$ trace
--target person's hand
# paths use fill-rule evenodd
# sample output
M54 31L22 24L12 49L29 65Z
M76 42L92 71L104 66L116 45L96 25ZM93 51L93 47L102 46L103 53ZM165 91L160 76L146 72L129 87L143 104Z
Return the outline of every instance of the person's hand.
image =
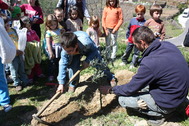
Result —
M154 32L155 37L160 37L160 33L156 32Z
M87 68L88 66L89 68L89 63L88 63L84 61L83 60L81 70L83 70Z
M99 89L102 94L109 94L111 89L113 88L110 86L100 86Z
M50 51L49 54L50 59L54 59L55 56L53 52Z
M16 50L16 54L18 55L22 55L24 53L20 50Z
M86 18L88 22L88 25L90 25L90 18Z
M32 23L34 24L39 20L37 18L34 18Z
M117 31L113 29L112 34L113 34Z
M64 89L64 85L63 84L59 84L59 85L56 91L57 92L63 93Z
M61 34L65 33L67 31L63 28L60 30Z
M109 30L107 28L105 31L106 36L110 35L109 34Z
M147 109L147 105L145 101L141 99L142 100L138 100L137 103L139 108L143 109Z
M128 43L128 39L127 38L125 42L127 46Z

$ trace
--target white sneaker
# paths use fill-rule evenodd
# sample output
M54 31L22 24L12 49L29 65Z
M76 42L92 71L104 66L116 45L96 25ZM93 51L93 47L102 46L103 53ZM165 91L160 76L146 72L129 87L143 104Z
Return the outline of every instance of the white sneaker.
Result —
M134 65L130 65L129 69L133 69L134 67Z
M123 62L122 62L118 65L122 66L127 65Z
M4 106L3 107L5 112L7 112L11 110L12 108L12 106L8 104Z

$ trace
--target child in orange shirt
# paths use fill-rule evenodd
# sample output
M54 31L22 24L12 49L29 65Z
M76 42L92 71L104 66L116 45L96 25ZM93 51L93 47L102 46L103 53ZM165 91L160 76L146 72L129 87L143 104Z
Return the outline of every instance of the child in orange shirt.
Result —
M106 35L106 43L108 54L109 54L108 59L110 58L110 60L114 61L116 57L117 47L117 39L118 31L123 22L123 17L122 10L119 5L119 0L106 0L106 5L103 11L102 20L102 26Z

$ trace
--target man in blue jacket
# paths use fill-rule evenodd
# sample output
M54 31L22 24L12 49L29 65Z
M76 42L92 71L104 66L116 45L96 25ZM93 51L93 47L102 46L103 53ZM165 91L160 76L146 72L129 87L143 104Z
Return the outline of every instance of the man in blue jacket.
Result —
M63 92L64 88L65 83L66 85L67 72L68 70L68 77L71 78L77 71L81 69L81 70L86 68L89 67L91 61L95 60L96 58L100 63L101 59L101 56L97 47L90 37L86 32L81 31L77 31L75 32L68 32L64 33L61 37L61 44L63 48L63 50L61 53L61 58L59 62L59 71L57 79L58 79L59 85L57 91L58 92ZM104 70L104 72L107 76L107 78L110 82L111 84L113 83L117 83L113 80L115 80L114 75L110 72L108 68ZM74 92L76 86L79 80L79 76L77 76L74 80L74 81L70 83L68 91L70 92ZM81 63L80 60L82 56L86 56L86 59ZM80 62L82 65L80 68Z
M177 47L170 43L165 41L160 42L160 41L155 39L153 32L148 28L144 26L138 28L133 32L132 37L133 41L136 46L142 52L142 57L140 65L136 74L129 83L111 88L112 87L103 87L100 89L102 93L106 93L110 92L115 94L119 97L118 99L121 106L124 107L132 108L151 117L148 121L149 124L159 125L164 122L164 118L165 120L168 114L169 115L176 110L176 108L183 104L187 101L187 97L189 84L189 69L187 64L183 56ZM146 91L142 90L142 89L146 88Z

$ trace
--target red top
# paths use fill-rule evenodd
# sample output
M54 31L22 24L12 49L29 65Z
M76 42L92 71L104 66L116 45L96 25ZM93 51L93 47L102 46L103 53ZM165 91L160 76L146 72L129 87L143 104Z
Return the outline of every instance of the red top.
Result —
M1 0L0 1L0 8L3 9L8 9L9 6Z
M34 30L28 30L27 33L27 42L31 42L35 40L36 41L40 42L40 40L37 34Z
M43 14L42 10L40 6L32 6L28 4L22 4L20 7L22 12L24 12L24 16L29 16L27 17L32 18L34 16L40 16L38 17L42 20L39 20L35 23L38 24L42 24L44 22L43 19Z

